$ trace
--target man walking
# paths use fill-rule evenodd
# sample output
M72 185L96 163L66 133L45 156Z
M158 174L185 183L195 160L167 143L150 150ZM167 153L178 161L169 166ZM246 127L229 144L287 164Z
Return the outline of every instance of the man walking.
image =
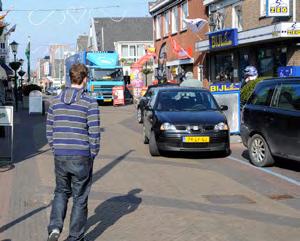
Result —
M49 107L47 119L47 136L48 142L54 154L56 182L55 194L53 202L48 230L49 236L47 241L57 241L62 231L64 220L66 215L68 199L72 196L73 200L68 241L83 241L87 216L87 209L88 195L90 191L92 180L93 161L99 151L100 145L100 115L97 101L88 96L84 90L87 81L88 71L87 66L80 64L75 64L70 68L71 87L64 90L61 94L54 98Z

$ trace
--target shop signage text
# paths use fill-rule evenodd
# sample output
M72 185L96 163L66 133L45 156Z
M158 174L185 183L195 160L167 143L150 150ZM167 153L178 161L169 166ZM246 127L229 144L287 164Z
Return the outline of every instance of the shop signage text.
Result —
M290 14L290 0L266 0L266 16L269 17L274 17L289 16Z
M220 31L214 32L209 34L209 45L211 50L217 49L235 46L239 45L238 44L238 33L236 28L232 29L227 29Z
M219 83L214 84L210 85L210 91L213 92L224 92L239 91L240 89L240 83L227 83L223 84Z

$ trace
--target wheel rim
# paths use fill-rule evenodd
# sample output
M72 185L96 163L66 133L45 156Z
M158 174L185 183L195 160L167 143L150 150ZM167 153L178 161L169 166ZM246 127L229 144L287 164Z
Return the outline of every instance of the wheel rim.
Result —
M137 112L137 117L138 121L141 121L141 110L139 108Z
M257 163L261 163L265 160L266 154L266 148L263 140L259 138L255 138L257 139L254 139L251 149L251 152L254 159Z

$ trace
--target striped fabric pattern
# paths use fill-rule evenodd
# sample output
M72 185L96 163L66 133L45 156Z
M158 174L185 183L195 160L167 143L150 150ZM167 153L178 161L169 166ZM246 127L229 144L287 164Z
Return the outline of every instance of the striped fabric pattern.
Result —
M100 113L97 101L86 94L83 89L67 88L62 93L53 99L49 107L47 118L47 136L48 142L53 151L55 156L88 156L94 159L98 153L100 148Z

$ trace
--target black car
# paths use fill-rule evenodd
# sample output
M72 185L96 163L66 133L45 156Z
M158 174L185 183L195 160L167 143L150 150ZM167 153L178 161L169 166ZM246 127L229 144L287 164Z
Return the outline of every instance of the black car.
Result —
M265 80L259 83L243 109L241 131L241 135L244 145L248 147L251 163L260 167L273 165L274 161L274 156L277 156L300 161L300 78L286 78L284 79L275 79Z
M157 88L165 87L178 86L179 86L179 84L175 84L167 83L166 84L150 85L147 90L144 96L140 99L138 104L137 107L137 117L138 123L143 123L143 116L145 107L148 103L151 98L157 93Z
M230 153L229 130L226 118L222 111L229 108L226 106L219 107L216 101L209 91L201 88L194 88L174 87L172 88L159 88L156 96L148 104L145 109L144 117L143 132L144 143L149 145L149 151L152 156L160 155L160 151L191 151L195 152L206 151L219 151L228 154Z

